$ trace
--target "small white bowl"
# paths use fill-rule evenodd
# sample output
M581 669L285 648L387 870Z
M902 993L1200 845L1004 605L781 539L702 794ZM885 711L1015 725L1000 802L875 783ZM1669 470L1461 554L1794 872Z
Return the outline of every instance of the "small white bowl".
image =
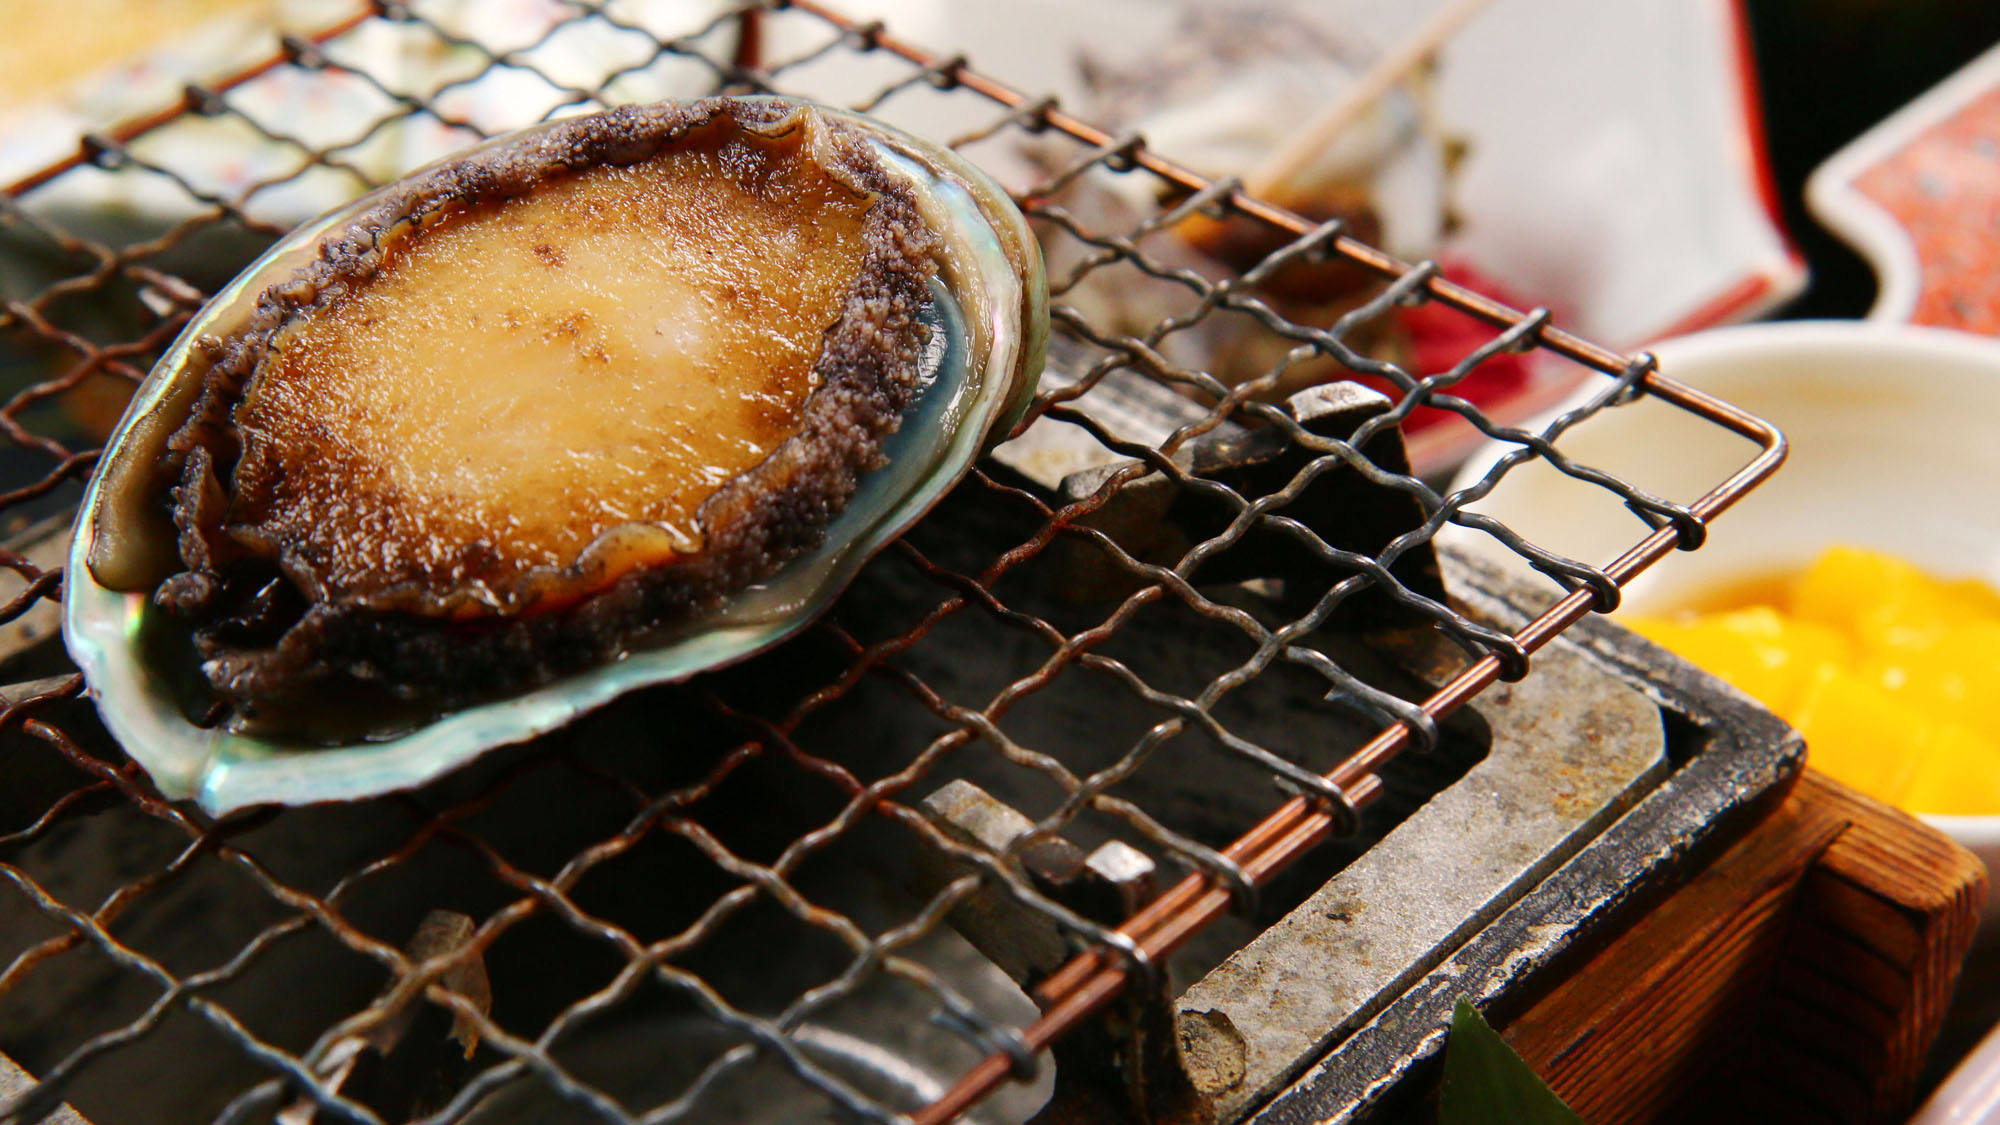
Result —
M1717 329L1662 342L1654 350L1663 373L1772 421L1786 432L1791 457L1771 479L1714 522L1708 543L1698 551L1668 557L1627 587L1624 608L1641 613L1673 606L1704 590L1804 566L1828 545L1849 543L1888 551L1940 576L1974 576L2000 586L2000 340L1942 329L1859 322L1782 322ZM1556 445L1577 462L1606 470L1669 500L1689 503L1752 457L1750 444L1657 400L1645 399L1583 421ZM1644 526L1602 489L1577 483L1538 461L1519 466L1471 510L1497 518L1539 545L1600 566L1637 541ZM2000 817L1923 816L1976 854L1993 870L2000 871ZM1505 551L1487 535L1454 527L1451 544L1492 558ZM1510 447L1484 449L1463 468L1454 487L1470 484ZM2000 895L1989 899L1988 919L2000 919Z

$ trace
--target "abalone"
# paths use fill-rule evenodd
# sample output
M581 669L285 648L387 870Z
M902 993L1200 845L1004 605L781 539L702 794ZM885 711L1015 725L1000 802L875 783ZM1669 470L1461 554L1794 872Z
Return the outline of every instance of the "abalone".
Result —
M1018 416L1038 376L1047 322L1039 250L1005 193L953 153L859 116L788 99L755 97L631 107L545 124L420 171L288 237L214 300L149 376L112 441L84 502L66 597L66 634L110 727L171 795L194 794L208 807L351 796L418 782L490 746L527 737L630 687L691 674L769 647L820 612L866 557L924 512Z

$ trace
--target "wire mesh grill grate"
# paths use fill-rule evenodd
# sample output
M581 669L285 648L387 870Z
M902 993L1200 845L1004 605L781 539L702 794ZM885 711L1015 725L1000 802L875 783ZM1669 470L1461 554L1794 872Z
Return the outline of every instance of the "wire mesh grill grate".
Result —
M1029 416L1077 426L1115 466L1088 495L1057 495L989 462L917 530L874 561L832 614L788 646L739 668L629 698L575 727L415 792L366 803L208 819L164 800L103 735L58 655L28 653L9 673L48 680L8 696L0 853L0 1047L43 1081L0 1119L35 1122L66 1096L89 1112L106 1075L146 1076L156 1119L498 1121L519 1098L553 1097L579 1119L621 1122L726 1119L749 1084L784 1090L785 1103L872 1120L944 1120L1036 1068L1037 1053L1234 906L1255 918L1257 890L1383 797L1382 765L1492 681L1524 675L1530 654L1670 549L1697 546L1707 522L1777 466L1783 440L1766 426L1615 354L1352 239L1339 222L1311 223L1200 177L973 70L806 3L723 8L688 26L655 26L638 6L565 0L503 41L470 28L463 5L383 2L224 79L186 89L181 104L98 135L0 197L10 271L0 321L9 398L0 407L0 517L62 519L129 390L231 272L302 218L473 140L557 114L699 89L810 94L890 116L953 117L957 148L1040 145L1044 172L1018 195L1048 246L1062 379L1047 383ZM1674 505L1562 456L1563 430L1640 394L1661 398L1759 444L1755 459L1692 506ZM1645 520L1621 558L1595 567L1559 557L1464 509L1516 465L1532 459L1602 488ZM1514 631L1470 618L1408 580L1408 565L1450 524L1493 535L1557 585L1550 609ZM966 983L945 916L994 890L1055 920L1078 954L1026 997ZM1035 881L1022 856L1057 834L1089 843L1120 840L1185 877L1129 918L1088 917ZM1598 401L1537 435L1498 424L1457 391L1496 357L1531 351L1563 356L1604 376ZM1434 691L1390 690L1325 642L1329 625L1367 596L1427 625L1466 655ZM1518 448L1478 487L1447 497L1372 450L1418 410L1446 412ZM1139 557L1092 520L1148 475L1223 507L1218 528L1165 561ZM1391 389L1394 404L1342 438L1316 434L1269 399L1299 365L1330 359ZM1493 326L1492 338L1428 374L1368 354L1354 342L1367 325L1426 302ZM1354 473L1419 514L1373 551L1334 543L1291 508L1324 475ZM449 1083L419 1091L360 1090L349 1062L361 1043L384 1050L418 1017L449 1022L464 1052ZM1187 217L1224 208L1276 232L1277 248L1232 278L1194 273L1156 248ZM1249 492L1193 471L1176 454L1229 425L1280 432L1304 458L1287 478ZM1382 281L1330 325L1287 320L1260 287L1290 265L1346 260ZM1034 827L998 850L943 832L918 801L958 777L1005 789ZM1233 385L1175 360L1175 341L1226 319L1277 344L1270 367ZM1125 434L1085 400L1114 380L1143 380L1198 408L1164 439ZM1157 181L1161 201L1134 226L1100 230L1064 192L1105 172ZM1162 799L1181 778L1227 774L1262 787L1278 810L1223 824ZM1287 578L1282 598L1206 578L1276 541L1306 558L1318 584ZM922 1066L868 1058L841 1021L885 1009L928 1034ZM1173 294L1140 330L1101 322L1073 298L1106 278ZM683 1060L659 1089L615 1092L595 1074L617 1039ZM27 624L59 597L60 570L7 550L0 564L19 578L0 625ZM1079 552L1119 579L1118 593L1083 603L1051 596ZM907 868L915 854L944 854L962 865L932 893ZM450 943L410 943L435 907L464 920ZM370 63L414 53L432 59L420 73Z

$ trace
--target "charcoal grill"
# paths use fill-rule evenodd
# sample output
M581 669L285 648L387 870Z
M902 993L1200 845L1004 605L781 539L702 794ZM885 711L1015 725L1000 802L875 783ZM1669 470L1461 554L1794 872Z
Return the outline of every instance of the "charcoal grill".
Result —
M1784 439L1765 423L1557 327L1545 309L1523 312L1188 170L977 70L807 1L720 8L702 24L640 4L551 1L542 22L496 38L460 5L379 2L144 118L80 138L76 153L10 186L0 209L9 273L0 323L11 396L0 409L13 592L0 612L7 784L0 792L0 1121L437 1121L1347 1119L1418 1094L1452 1000L1500 1001L1750 811L1798 768L1797 738L1741 698L1589 614L1615 608L1620 587L1673 550L1698 548L1709 523L1781 463ZM832 614L791 644L738 668L635 695L532 745L508 749L412 794L212 819L162 800L103 733L48 629L67 518L105 419L213 288L324 194L349 194L494 131L684 85L807 95L953 126L968 156L1031 140L1068 154L1019 196L1057 261L1052 372L1021 430L1061 421L1100 447L1090 466L1048 480L999 455L865 572ZM1564 458L1561 434L1642 395L1745 437L1744 468L1681 504ZM1567 560L1466 509L1530 458L1596 485L1633 515L1633 547L1615 560ZM1602 393L1537 434L1500 423L1454 392L1507 353L1534 353L1591 373ZM1418 409L1448 412L1516 449L1480 484L1445 497L1409 470L1400 430ZM1492 337L1444 370L1415 372L1355 350L1356 329L1424 302L1492 326ZM1196 211L1244 216L1291 239L1242 276L1218 281L1169 266L1148 248ZM1284 320L1255 287L1287 262L1341 258L1381 279L1364 302L1330 326ZM1172 337L1214 317L1295 345L1266 376L1232 387L1165 358ZM1097 270L1177 291L1181 305L1143 334L1105 331L1063 296ZM1148 177L1164 202L1135 229L1097 230L1062 203L1064 188L1092 174ZM1329 358L1392 387L1389 396L1339 382L1274 399L1290 365ZM1447 525L1492 537L1519 562L1510 573L1436 547ZM370 40L443 60L421 75L370 68ZM291 91L333 105L310 122L270 112ZM220 143L264 171L231 183L211 158Z

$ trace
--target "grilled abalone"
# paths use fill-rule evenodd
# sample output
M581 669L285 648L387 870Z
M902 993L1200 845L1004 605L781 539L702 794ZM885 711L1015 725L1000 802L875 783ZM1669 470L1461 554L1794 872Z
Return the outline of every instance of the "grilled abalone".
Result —
M343 796L417 782L487 746L529 736L629 686L687 675L766 647L813 617L866 556L924 510L1015 417L1038 372L1045 317L1036 245L1004 194L952 154L858 117L784 99L742 98L624 109L545 125L416 174L289 238L214 301L142 386L86 499L66 603L69 640L112 727L168 791L193 791L211 806ZM173 754L142 745L169 734Z

